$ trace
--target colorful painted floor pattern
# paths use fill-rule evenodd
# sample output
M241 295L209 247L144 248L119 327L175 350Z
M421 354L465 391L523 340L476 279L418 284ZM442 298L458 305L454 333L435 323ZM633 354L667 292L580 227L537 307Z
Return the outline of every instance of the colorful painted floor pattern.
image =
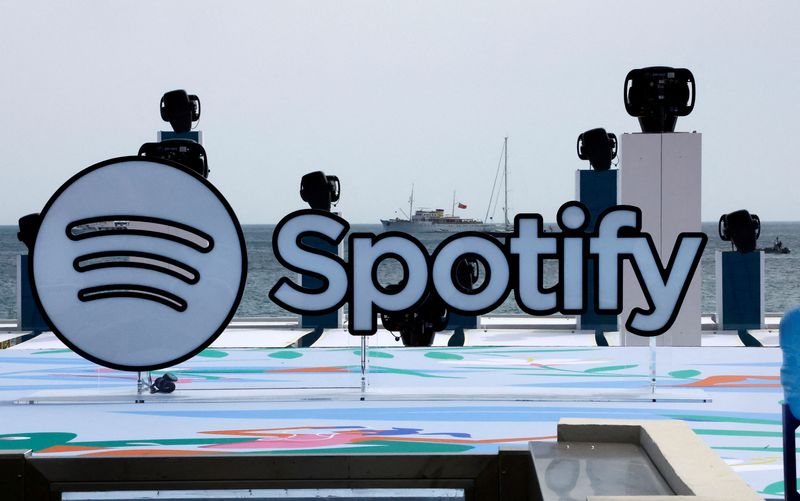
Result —
M365 401L334 399L323 401L200 402L125 404L50 404L22 405L13 403L43 391L78 392L135 389L135 375L94 366L66 349L30 350L23 345L0 352L0 449L31 448L39 455L258 454L340 454L421 452L472 453L496 450L500 444L522 444L531 440L555 440L556 422L562 417L682 419L756 490L766 497L779 497L783 492L779 371L782 353L777 348L658 348L656 360L659 388L702 389L713 402L537 402L469 399L469 390L474 386L550 391L577 389L593 392L647 389L649 382L650 352L645 348L392 348L369 350L369 389L400 388L407 394L404 400ZM360 384L360 351L352 348L268 349L211 349L169 371L179 376L177 395L186 395L191 390L242 388L358 388ZM416 388L436 388L461 397L438 401L408 398Z

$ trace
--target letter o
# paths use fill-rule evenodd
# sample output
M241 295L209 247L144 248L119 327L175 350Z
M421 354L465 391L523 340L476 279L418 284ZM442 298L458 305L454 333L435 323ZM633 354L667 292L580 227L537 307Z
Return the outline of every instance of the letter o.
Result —
M465 236L458 236L444 241L434 252L433 281L435 289L442 299L451 307L462 312L478 314L493 308L500 304L506 297L508 290L510 273L507 259L497 240L487 236L474 234ZM486 282L476 292L466 293L459 289L453 282L453 267L460 257L470 254L478 256L486 268Z

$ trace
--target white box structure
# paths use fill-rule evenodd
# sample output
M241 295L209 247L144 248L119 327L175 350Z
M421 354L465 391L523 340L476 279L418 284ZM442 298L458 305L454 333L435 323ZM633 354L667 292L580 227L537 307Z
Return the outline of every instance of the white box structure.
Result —
M642 231L650 233L664 265L668 263L679 232L701 232L701 133L638 133L622 135L619 186L619 204L634 205L642 210ZM674 323L667 332L656 339L657 346L700 346L701 336L701 265L697 269ZM646 301L630 264L627 260L624 266L623 287L623 307L619 322L622 344L626 346L645 346L649 344L648 338L626 332L625 323L632 309L636 307L647 307Z

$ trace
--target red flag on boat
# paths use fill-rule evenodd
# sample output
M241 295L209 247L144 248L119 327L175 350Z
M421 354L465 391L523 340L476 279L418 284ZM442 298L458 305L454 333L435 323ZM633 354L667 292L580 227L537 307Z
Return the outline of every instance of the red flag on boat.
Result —
M458 204L458 208L461 209L466 209L467 207L467 205L460 202Z

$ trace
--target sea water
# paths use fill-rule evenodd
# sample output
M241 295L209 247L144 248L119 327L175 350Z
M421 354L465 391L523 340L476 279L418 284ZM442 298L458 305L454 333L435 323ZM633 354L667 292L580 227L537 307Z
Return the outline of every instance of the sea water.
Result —
M765 259L765 311L781 313L800 304L800 222L763 222L759 247L770 246L778 235L786 246L793 252L787 255L766 254ZM246 289L236 316L282 316L293 315L273 304L267 297L268 290L284 275L294 279L296 275L282 267L274 257L271 242L274 225L243 225L248 253L248 273ZM25 247L16 238L17 227L13 226L0 226L0 319L16 319L16 255L25 252ZM718 250L730 250L730 243L721 241L718 236L716 223L703 223L703 229L710 237L702 259L702 312L709 313L715 312L715 272L714 253ZM402 271L396 262L387 261L378 268L379 281L384 285L399 282ZM414 235L431 251L448 235L439 233L422 233ZM551 285L557 281L557 264L549 261L545 266L545 285ZM521 313L517 307L512 293L495 313ZM381 225L352 225L352 231L380 233Z

